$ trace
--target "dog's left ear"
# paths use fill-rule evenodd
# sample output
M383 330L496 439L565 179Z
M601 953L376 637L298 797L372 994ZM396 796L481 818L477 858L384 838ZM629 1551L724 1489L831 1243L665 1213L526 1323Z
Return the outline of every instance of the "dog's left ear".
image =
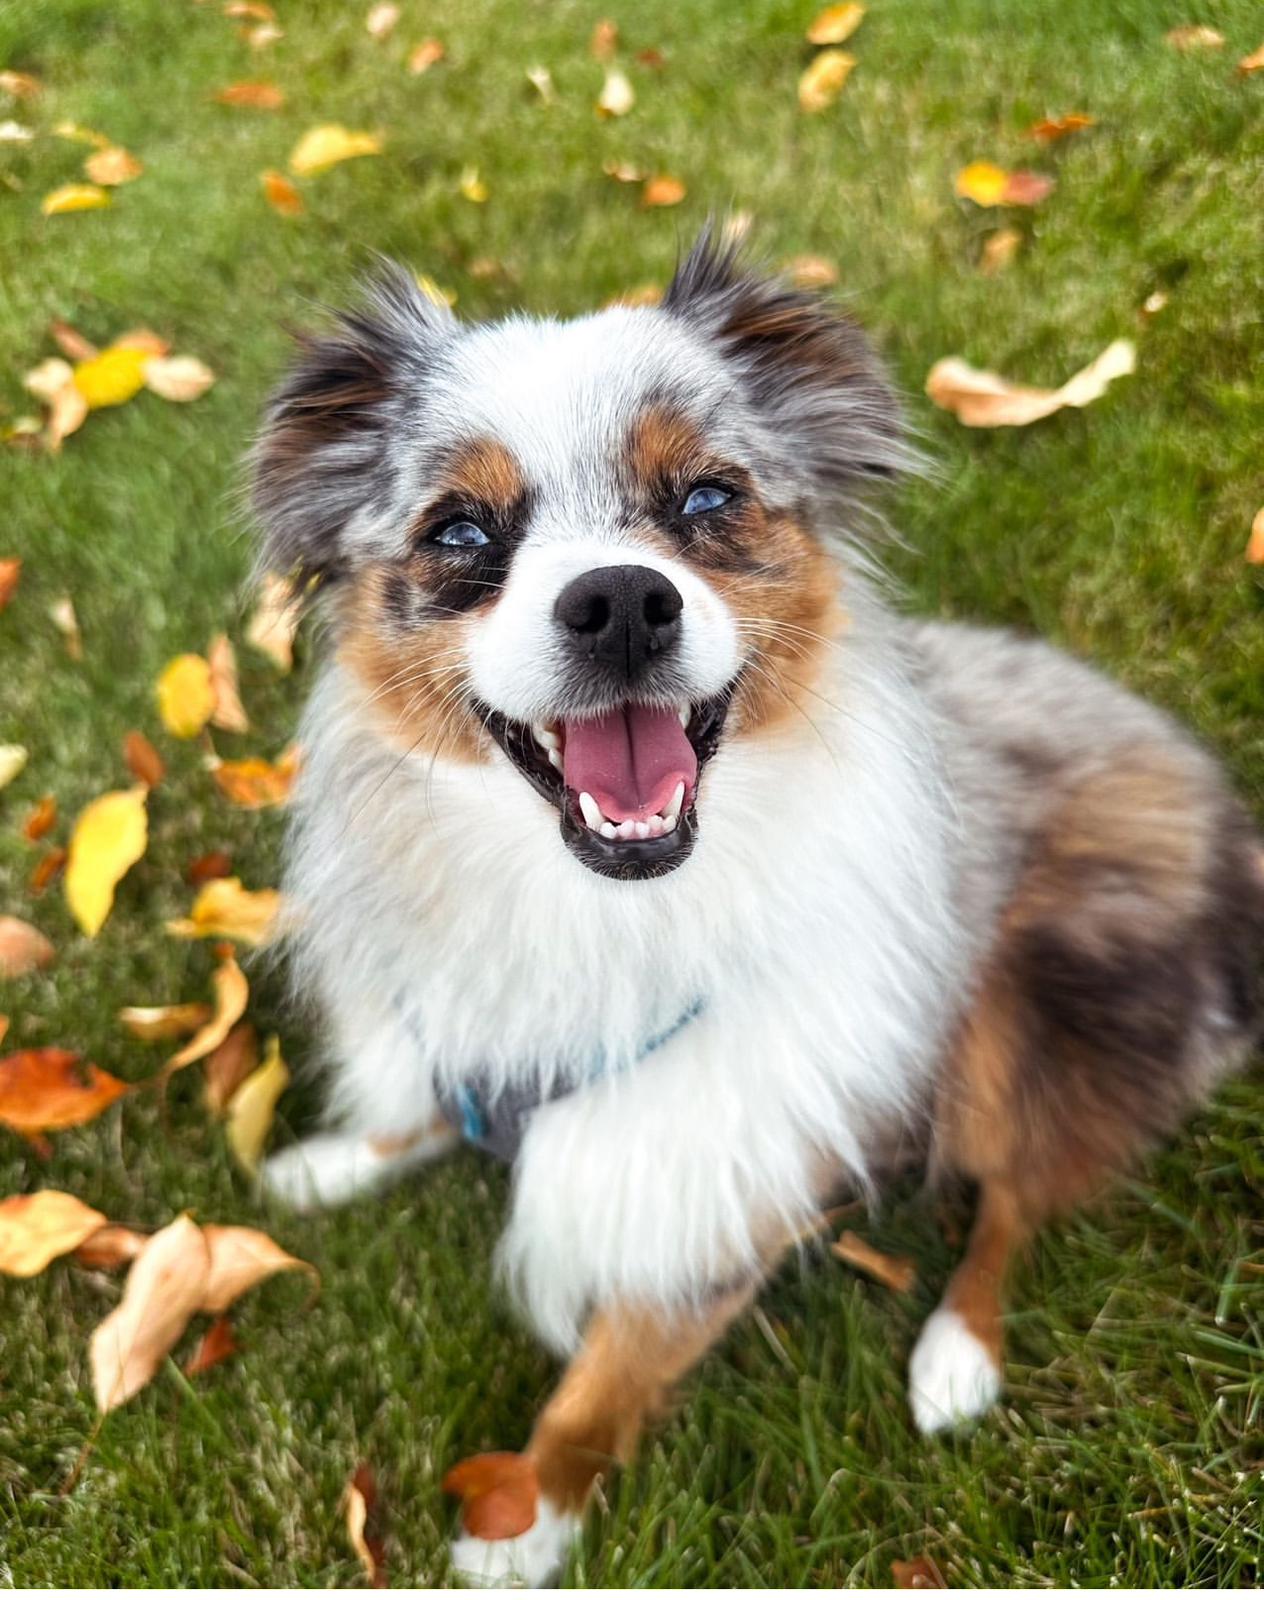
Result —
M675 273L661 303L663 310L683 318L718 344L738 377L744 393L791 456L808 470L826 496L854 497L867 483L913 466L917 458L904 442L898 406L885 372L857 324L818 297L743 268L736 248L718 245L708 227Z

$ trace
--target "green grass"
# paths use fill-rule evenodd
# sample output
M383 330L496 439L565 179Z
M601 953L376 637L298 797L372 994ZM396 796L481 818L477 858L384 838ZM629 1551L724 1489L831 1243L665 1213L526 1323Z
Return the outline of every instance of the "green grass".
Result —
M941 472L895 494L891 517L910 543L894 562L917 609L1038 629L1099 661L1191 721L1226 757L1257 810L1264 795L1264 650L1260 584L1240 558L1251 516L1264 499L1264 252L1260 252L1264 79L1236 78L1232 62L1262 41L1253 0L876 1L851 47L861 61L837 107L809 120L794 105L812 0L628 0L617 12L639 102L626 120L594 120L601 71L586 52L596 0L403 0L404 21L386 45L364 33L362 6L279 0L285 39L254 57L212 0L11 0L0 8L0 63L40 75L44 98L0 111L46 131L62 118L104 129L147 164L109 211L42 219L39 196L76 175L86 149L51 137L0 146L0 403L29 412L20 375L53 349L44 329L58 315L100 340L145 321L215 367L218 386L187 409L147 396L92 417L59 457L3 451L4 555L26 561L20 593L0 619L0 741L30 745L31 766L0 798L0 909L33 918L59 947L53 968L0 990L13 1046L68 1043L132 1080L153 1071L157 1050L119 1037L116 1006L202 995L213 957L162 932L190 898L180 875L190 856L224 845L250 884L276 881L278 819L233 812L213 793L196 749L160 739L172 773L151 801L152 843L97 941L76 935L58 889L32 902L20 822L41 792L56 793L64 819L124 777L118 745L129 726L157 734L152 683L167 658L240 626L251 541L234 501L242 450L287 347L283 326L340 297L375 249L400 256L458 292L462 313L581 309L668 274L679 245L710 210L749 209L770 258L813 250L837 261L850 302L885 351ZM919 1258L919 1288L900 1299L816 1257L788 1269L700 1373L691 1400L599 1507L570 1578L593 1584L882 1584L893 1558L932 1553L954 1584L1250 1584L1259 1580L1264 1422L1261 1080L1257 1071L1100 1208L1040 1240L1015 1283L1008 1403L969 1439L924 1445L906 1421L902 1366L951 1262L928 1205L909 1196L872 1223L875 1239ZM73 1493L58 1493L93 1426L86 1338L118 1294L114 1280L62 1263L33 1282L0 1282L0 1585L305 1584L358 1581L337 1508L343 1482L360 1457L379 1469L395 1582L443 1582L451 1510L437 1488L443 1466L480 1448L517 1446L555 1374L491 1287L487 1264L506 1201L503 1177L468 1154L399 1191L334 1217L301 1221L269 1210L235 1169L188 1073L163 1120L146 1096L57 1141L47 1165L0 1132L0 1192L59 1185L124 1221L154 1227L178 1212L260 1225L323 1269L323 1298L306 1312L302 1285L278 1279L241 1307L242 1357L189 1385L173 1367L104 1425ZM920 388L932 361L954 351L1032 382L1059 382L1121 333L1139 340L1139 371L1092 408L1015 432L969 433L927 405ZM975 270L982 238L1003 220L953 199L954 170L977 157L1056 173L1013 270L990 281ZM257 183L312 123L337 120L387 133L386 153L306 182L307 215L287 222L264 206ZM310 669L285 680L245 649L242 690L257 731L221 750L278 753L289 736ZM646 212L600 169L610 156L682 176L690 194L676 211ZM306 1042L282 1008L280 977L257 970L252 1014L301 1061ZM289 95L280 114L226 110L207 99L217 86L272 76ZM1067 109L1092 112L1099 126L1048 153L1020 139L1026 123ZM78 607L87 653L70 662L46 612L66 592ZM1224 52L1177 55L1162 35L1190 20L1222 29ZM405 46L434 32L449 60L417 80L402 70ZM538 62L553 70L558 103L544 108L523 77ZM464 165L476 162L492 194L478 207L457 192ZM281 1138L311 1114L299 1091L283 1102ZM1148 322L1138 308L1158 288L1169 304ZM661 72L632 59L647 45L666 54ZM468 270L482 256L506 268L491 281Z

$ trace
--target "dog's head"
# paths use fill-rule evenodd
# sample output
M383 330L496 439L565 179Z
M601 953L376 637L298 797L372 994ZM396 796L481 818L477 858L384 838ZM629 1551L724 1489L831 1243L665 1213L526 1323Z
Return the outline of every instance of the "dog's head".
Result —
M321 578L335 592L339 649L407 748L466 761L507 760L558 812L565 844L594 872L629 879L668 872L689 856L699 825L700 774L723 740L754 736L785 716L840 623L836 571L823 535L839 531L866 482L903 463L895 403L858 329L814 297L748 273L704 236L655 308L613 308L566 323L522 317L470 328L425 297L404 270L390 270L331 332L311 339L271 406L255 458L255 492L270 568Z

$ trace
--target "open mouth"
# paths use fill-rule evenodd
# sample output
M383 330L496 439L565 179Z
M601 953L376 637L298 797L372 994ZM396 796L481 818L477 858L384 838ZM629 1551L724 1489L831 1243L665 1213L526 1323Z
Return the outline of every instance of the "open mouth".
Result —
M697 834L697 795L701 771L717 748L731 697L731 689L697 705L659 706L627 701L600 715L530 724L515 722L482 707L485 725L526 780L559 810L563 841L586 866L602 875L633 880L671 872L689 856Z

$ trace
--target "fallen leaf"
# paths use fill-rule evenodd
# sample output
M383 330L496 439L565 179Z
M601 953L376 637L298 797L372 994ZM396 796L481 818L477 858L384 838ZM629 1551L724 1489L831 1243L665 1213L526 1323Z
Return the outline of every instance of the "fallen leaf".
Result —
M146 357L142 351L131 348L111 346L97 356L77 365L74 370L74 384L92 410L124 404L136 395L144 385L143 369Z
M59 392L74 380L73 368L68 362L58 357L48 357L23 376L23 386L40 401L51 406Z
M17 99L32 99L38 97L42 90L41 81L33 75L9 69L0 70L0 91L8 94Z
M73 142L86 144L99 149L109 148L113 142L108 135L69 120L63 120L55 124L52 130L55 136Z
M619 39L618 25L613 19L606 18L598 21L593 28L589 44L590 53L597 60L607 62L613 59L618 49Z
M25 747L16 744L0 745L0 790L8 785L23 770L28 760L28 752Z
M100 353L98 347L90 341L71 325L60 319L53 319L49 325L49 332L64 355L73 363L91 359Z
M539 95L542 102L546 105L551 105L556 99L555 89L551 73L547 67L538 65L526 69L526 78Z
M1222 34L1209 26L1189 24L1172 28L1165 36L1166 42L1173 48L1183 52L1202 50L1218 50L1224 46L1225 40Z
M255 27L240 30L241 35L253 50L259 51L284 37L284 31L272 22L264 22Z
M607 71L603 86L595 105L598 115L607 118L621 117L631 111L635 103L635 94L629 79L621 70L615 68Z
M200 733L214 712L216 702L209 663L201 655L186 653L171 660L158 678L156 689L160 715L166 729L177 738L190 739Z
M470 1535L486 1539L510 1538L525 1533L536 1521L539 1490L536 1468L528 1456L512 1452L492 1452L473 1456L453 1467L442 1480L443 1491L461 1498L463 1526Z
M603 161L602 169L605 174L616 181L626 183L641 183L650 175L645 168L635 163L614 158Z
M381 3L375 4L369 10L365 24L367 32L374 38L379 40L387 38L398 22L401 14L399 5L392 3L392 0L381 0Z
M163 780L166 770L162 757L145 735L138 730L130 730L125 736L123 744L123 759L130 773L147 788L154 788Z
M290 1073L281 1055L278 1037L272 1036L266 1045L262 1062L244 1081L233 1096L227 1108L226 1137L229 1147L244 1169L254 1175L271 1131L276 1105L290 1081Z
M1003 203L1018 206L1034 206L1046 199L1056 186L1055 180L1045 175L1027 171L1017 171L1009 174L1003 197Z
M2 558L0 562L0 611L7 606L18 587L22 566L21 558Z
M185 1364L183 1370L185 1376L191 1378L223 1362L239 1352L232 1325L227 1317L218 1317L204 1334L195 1351Z
M160 1041L186 1037L204 1026L213 1017L212 1007L204 1002L189 1002L145 1007L122 1007L118 1013L118 1020L132 1036L146 1042Z
M5 915L0 917L0 977L8 979L26 975L50 963L54 957L54 947L42 933L30 924L16 917Z
M230 855L222 850L214 850L194 858L189 864L185 872L186 881L195 886L200 886L212 880L230 877L232 870L232 860Z
M948 1585L934 1560L927 1555L907 1561L894 1560L891 1564L894 1587L898 1589L947 1589Z
M270 169L260 174L260 180L267 202L280 214L291 217L301 215L305 208L302 197L295 185L283 173Z
M916 1269L912 1260L904 1257L894 1257L881 1252L848 1229L830 1247L833 1254L846 1263L873 1278L895 1292L907 1293L916 1282Z
M92 183L104 186L115 187L134 180L142 174L144 169L142 163L122 146L107 146L87 158L84 164L85 173Z
M90 184L68 184L46 194L41 203L41 211L47 217L109 207L112 203L110 193L104 188Z
M30 143L35 137L34 130L10 118L0 122L0 143Z
M293 643L301 615L301 602L289 580L274 574L265 574L260 583L260 600L246 631L246 640L255 648L271 658L282 673L289 673L293 666Z
M653 70L660 70L666 65L667 57L661 49L651 46L638 51L635 58L639 64Z
M856 58L849 53L836 48L827 48L818 53L800 77L798 88L798 104L804 113L818 113L826 109L836 101L856 63Z
M785 264L785 270L795 287L803 289L820 289L836 284L839 280L838 268L828 259L818 255L804 254L789 259Z
M224 877L205 884L196 897L189 918L167 922L168 932L183 938L226 937L251 945L263 944L274 934L281 901L278 891L267 889L252 891L243 888L238 877Z
M648 179L644 186L641 195L641 205L646 208L671 207L683 201L687 192L685 184L677 178L665 174Z
M74 1250L107 1223L107 1218L69 1194L49 1188L27 1195L15 1195L0 1202L0 1272L19 1277L32 1277L43 1271L51 1261Z
M299 770L299 755L297 747L291 746L274 765L260 758L218 762L212 772L215 783L232 803L244 809L255 810L288 802Z
M217 91L212 98L218 103L229 107L258 109L271 111L280 109L285 104L285 94L276 84L269 81L254 80L234 82Z
M65 884L66 899L80 929L89 937L94 937L104 924L112 906L116 885L145 852L148 838L145 786L138 786L129 790L107 793L90 804L78 817L71 838Z
M30 842L37 842L47 834L56 823L58 812L56 798L51 794L46 794L39 801L28 816L22 828L23 835Z
M459 181L460 192L466 200L476 204L484 204L490 196L487 185L480 177L478 168L474 166L466 166L462 171Z
M62 441L78 430L88 415L88 403L73 382L66 385L54 398L48 428L48 446L53 453L59 451Z
M48 849L33 869L28 880L30 892L35 895L41 895L62 872L68 859L68 851L59 845Z
M182 1049L170 1058L164 1070L168 1075L206 1056L224 1041L231 1029L243 1016L249 997L249 985L237 962L230 957L218 965L213 975L215 1001L213 1013Z
M264 22L275 22L275 13L272 6L260 0L228 0L223 9L224 15L229 18L248 19Z
M1240 59L1237 65L1238 72L1243 75L1248 75L1257 71L1264 70L1264 45L1261 45L1258 49Z
M77 1262L85 1267L113 1269L135 1260L148 1243L148 1236L118 1224L108 1224L88 1238L75 1252Z
M1245 554L1246 561L1251 564L1264 564L1264 506L1256 513L1252 523L1250 534Z
M105 1414L127 1400L147 1384L183 1333L202 1296L208 1275L209 1255L201 1230L185 1215L152 1236L131 1266L121 1302L94 1331L89 1347L95 1398L99 1410Z
M142 368L143 382L150 390L169 402L188 403L200 398L215 382L215 376L211 369L197 357L186 355L167 357L153 357L145 361Z
M1042 175L1025 171L1010 172L990 162L976 161L960 170L955 179L955 193L982 207L991 207L1007 204L1031 206L1046 198L1055 186L1054 180Z
M410 50L406 63L408 72L412 75L422 75L446 56L446 49L442 42L436 38L430 37L421 41Z
M113 341L111 348L141 351L148 357L168 355L171 348L170 341L157 334L152 330L141 326L128 330Z
M327 124L312 128L302 136L292 152L289 161L290 171L296 176L305 176L320 173L348 159L379 154L384 146L379 136L364 132L351 131L339 124Z
M6 1015L0 1013L0 1042L2 1042L8 1032L10 1024L10 1018Z
M0 1122L19 1133L36 1134L80 1125L94 1119L120 1097L129 1092L130 1086L91 1064L82 1064L79 1053L51 1046L19 1051L0 1060Z
M1143 315L1150 317L1156 315L1168 305L1168 297L1165 291L1156 290L1147 296L1141 307Z
M219 633L212 638L207 653L213 699L213 708L210 720L215 727L227 731L241 733L249 731L249 720L240 699L235 650L225 634Z
M375 1476L367 1463L360 1463L350 1478L345 1493L347 1531L349 1540L372 1587L383 1588L387 1586L384 1564L384 1546L380 1538L370 1535L367 1530L376 1508L377 1496Z
M836 45L845 42L858 28L865 14L866 7L852 0L847 3L830 5L818 14L807 30L806 39L814 45Z
M81 661L83 655L82 638L74 605L70 597L66 596L53 602L48 613L50 619L63 637L68 655L73 661Z
M287 1253L262 1231L244 1227L230 1227L206 1224L202 1230L209 1254L209 1270L199 1309L212 1314L221 1314L252 1288L279 1272L298 1270L308 1275L315 1286L319 1286L319 1274L314 1266Z
M1038 389L1013 384L996 373L974 368L958 357L946 358L934 364L926 380L926 393L936 405L953 413L964 425L974 427L1025 426L1065 407L1084 407L1102 396L1112 381L1135 370L1135 346L1128 340L1113 341L1096 359L1057 390Z
M988 237L983 246L980 258L980 271L986 276L994 276L1007 268L1015 260L1022 243L1022 232L1015 228L1002 228Z
M243 1021L235 1025L224 1040L206 1058L204 1070L204 1101L209 1111L217 1117L222 1116L236 1091L259 1064L257 1032L253 1024Z
M1054 143L1074 133L1095 125L1096 119L1090 115L1078 113L1069 113L1057 118L1040 120L1030 126L1026 131L1026 136L1042 143Z

